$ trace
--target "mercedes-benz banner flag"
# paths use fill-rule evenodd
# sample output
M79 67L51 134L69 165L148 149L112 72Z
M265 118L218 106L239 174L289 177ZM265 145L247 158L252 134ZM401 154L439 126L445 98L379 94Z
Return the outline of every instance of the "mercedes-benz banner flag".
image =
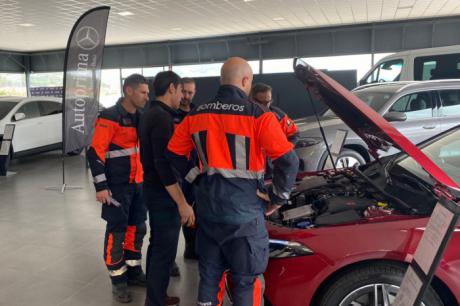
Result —
M80 17L74 26L70 34L65 55L64 70L63 118L63 149L64 153L72 152L90 144L93 132L95 121L98 115L98 110L102 60L105 41L107 23L110 7L104 6L89 10Z

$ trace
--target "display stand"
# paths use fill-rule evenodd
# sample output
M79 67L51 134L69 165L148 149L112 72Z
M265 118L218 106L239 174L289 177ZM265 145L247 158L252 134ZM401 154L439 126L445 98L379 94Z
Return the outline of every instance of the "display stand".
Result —
M11 150L14 132L15 126L14 124L6 124L5 127L4 131L3 138L0 144L0 176L7 176L8 172L8 168L11 157L11 153L10 155Z
M444 197L440 197L439 201L436 205L425 229L424 233L416 250L414 257L407 270L402 282L400 289L392 306L419 306L426 291L429 286L450 239L455 230L460 214L460 208L458 204Z
M327 158L324 167L324 169L328 169L335 168L334 165L336 165L337 161L342 149L346 139L348 132L347 130L343 130L339 129L336 133L335 138L332 144L331 145L330 154L330 158Z

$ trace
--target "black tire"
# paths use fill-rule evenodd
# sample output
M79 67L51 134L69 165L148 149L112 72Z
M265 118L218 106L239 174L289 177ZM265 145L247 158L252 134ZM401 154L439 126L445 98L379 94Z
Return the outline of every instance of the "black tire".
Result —
M398 290L404 276L407 266L401 264L387 262L389 263L374 263L351 270L342 275L336 279L325 289L324 294L319 298L319 306L338 306L342 303L347 306L350 305L346 299L350 294L358 290L362 290L363 294L365 294L365 287L370 285L379 284L383 284L393 286ZM427 306L445 306L432 287L430 286L424 296L423 303ZM366 304L366 295L362 295L365 299L359 300L361 306L374 306L373 300Z

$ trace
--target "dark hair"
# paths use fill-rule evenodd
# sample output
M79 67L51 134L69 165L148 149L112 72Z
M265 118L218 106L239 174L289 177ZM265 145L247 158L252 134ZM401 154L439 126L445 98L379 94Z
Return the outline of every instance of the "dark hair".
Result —
M252 97L256 97L254 96L259 93L264 93L270 91L272 91L272 87L266 84L262 83L258 83L254 84L251 90L250 96Z
M148 82L147 79L143 76L139 74L132 74L125 79L123 85L123 93L126 94L126 87L136 88L140 85L143 84L147 84L148 86Z
M154 80L153 85L156 97L165 95L171 83L172 84L173 84L176 89L179 84L181 84L181 78L177 74L172 71L162 71L164 72L159 72L156 76Z
M180 80L182 80L182 84L195 84L195 80L193 78L187 77L185 77Z

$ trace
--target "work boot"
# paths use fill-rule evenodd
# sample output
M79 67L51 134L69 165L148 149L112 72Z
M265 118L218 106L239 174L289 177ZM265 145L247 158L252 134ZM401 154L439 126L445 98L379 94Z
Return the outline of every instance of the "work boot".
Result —
M146 287L147 282L145 273L141 271L141 272L134 276L130 276L128 273L128 278L127 285L129 286L133 286Z
M180 301L180 299L178 297L170 296L167 295L165 299L165 306L175 306L179 305Z
M132 297L130 292L128 291L127 287L127 283L120 283L118 284L112 284L112 290L113 298L117 301L121 303L129 303L132 301Z
M173 277L180 277L180 271L178 266L176 262L175 261L170 271L170 276Z

